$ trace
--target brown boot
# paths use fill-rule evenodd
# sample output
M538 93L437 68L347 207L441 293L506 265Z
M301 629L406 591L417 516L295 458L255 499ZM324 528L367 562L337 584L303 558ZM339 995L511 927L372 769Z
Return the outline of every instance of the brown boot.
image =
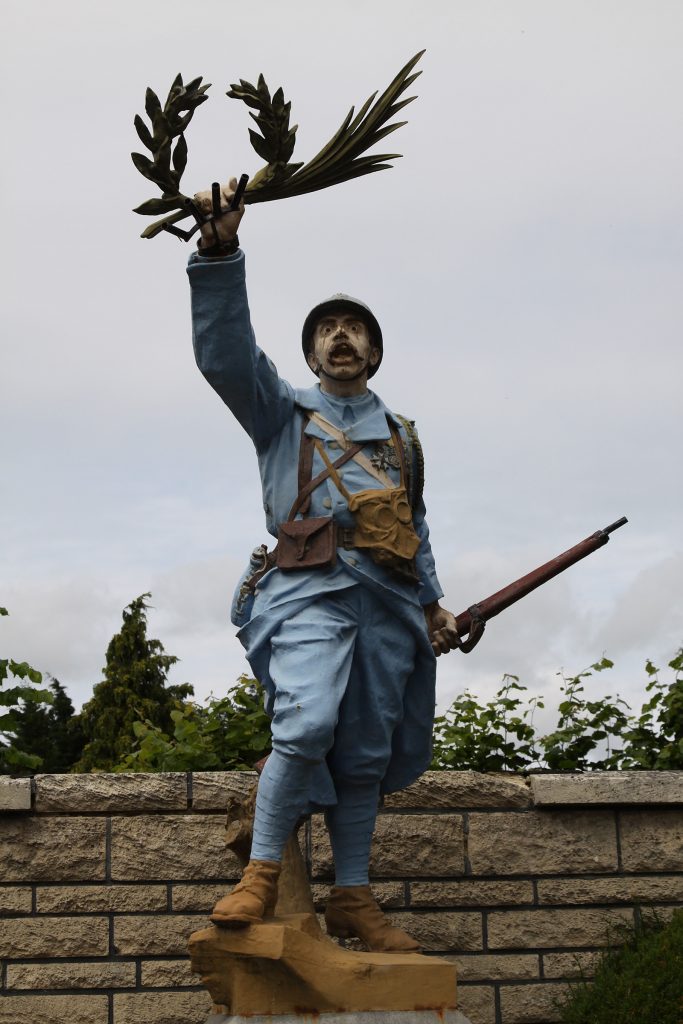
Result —
M220 899L213 909L210 919L214 924L229 928L240 928L252 923L261 923L264 917L272 916L277 900L277 883L281 868L281 862L261 860L250 860L243 873L242 878L230 893Z
M421 947L412 937L400 929L391 926L372 895L370 886L339 887L335 886L332 890L325 914L325 919L328 933L339 938L358 937L373 951L409 953L419 952Z

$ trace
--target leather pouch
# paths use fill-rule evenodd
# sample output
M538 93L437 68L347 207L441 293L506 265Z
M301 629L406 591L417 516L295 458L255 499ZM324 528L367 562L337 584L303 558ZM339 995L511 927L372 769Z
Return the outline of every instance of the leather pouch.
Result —
M330 515L323 517L314 517L288 521L281 523L278 529L277 566L280 570L291 571L331 567L336 564L337 548L336 525Z

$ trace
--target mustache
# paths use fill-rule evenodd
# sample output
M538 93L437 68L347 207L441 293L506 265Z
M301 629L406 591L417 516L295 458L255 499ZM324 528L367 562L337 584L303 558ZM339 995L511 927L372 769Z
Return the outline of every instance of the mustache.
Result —
M349 340L348 336L344 334L339 334L333 340L330 349L330 355L333 355L343 348L349 349L354 355L358 356L358 351L352 341Z

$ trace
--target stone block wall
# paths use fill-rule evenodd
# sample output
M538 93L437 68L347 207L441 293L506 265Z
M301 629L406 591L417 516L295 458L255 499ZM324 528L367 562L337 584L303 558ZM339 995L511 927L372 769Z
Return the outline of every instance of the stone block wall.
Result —
M512 777L430 772L408 790L388 797L379 818L371 862L375 891L389 914L419 938L428 953L445 956L459 965L459 1008L475 1024L550 1024L558 1019L555 1003L579 970L588 976L612 929L653 907L662 917L683 904L683 773L607 773L579 776ZM238 863L222 844L227 796L247 793L255 779L250 773L175 773L156 775L39 776L32 780L0 779L0 1024L205 1024L211 1000L190 972L185 943L190 933L204 925L213 902L239 875ZM315 817L301 834L321 908L331 881L331 855L322 821Z

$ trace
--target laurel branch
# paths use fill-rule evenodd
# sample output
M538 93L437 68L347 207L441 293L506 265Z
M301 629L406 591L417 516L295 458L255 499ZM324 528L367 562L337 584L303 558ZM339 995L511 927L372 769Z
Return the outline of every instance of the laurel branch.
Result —
M243 197L246 204L270 201L305 194L388 168L400 153L362 155L382 139L408 122L404 121L389 123L398 111L414 100L415 96L400 98L422 72L411 73L425 50L417 54L405 65L377 100L374 92L357 112L353 106L339 128L317 155L306 164L291 162L296 140L297 125L290 127L291 102L285 101L283 89L278 87L272 98L263 75L259 75L256 86L244 80L230 86L227 96L245 102L259 130L249 129L252 148L266 163L250 180ZM185 196L179 191L180 180L187 161L187 147L184 134L196 108L208 98L205 94L210 85L201 86L201 76L184 86L179 74L174 81L163 109L157 96L151 89L147 90L145 107L153 129L152 134L138 114L134 125L142 142L152 152L152 159L138 153L131 154L135 167L162 190L162 198L148 200L135 209L136 214L166 214L144 230L141 237L153 237L164 229L164 225L174 223L188 215ZM173 150L173 140L178 139Z

